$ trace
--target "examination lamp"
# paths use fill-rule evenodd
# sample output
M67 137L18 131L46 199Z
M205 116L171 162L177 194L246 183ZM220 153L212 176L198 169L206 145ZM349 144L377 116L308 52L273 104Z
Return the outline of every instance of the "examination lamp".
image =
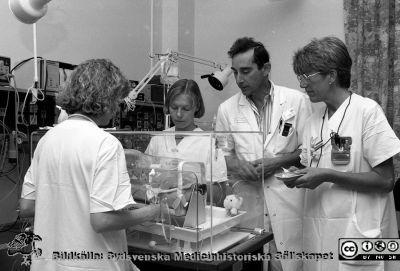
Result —
M46 14L47 10L47 3L52 0L9 0L9 7L12 12L17 19L23 23L28 24L32 24L36 22Z
M217 71L214 73L206 75L201 76L202 79L207 78L210 84L213 88L217 90L222 91L225 86L227 85L229 78L229 77L233 72L230 66L228 66L221 71Z

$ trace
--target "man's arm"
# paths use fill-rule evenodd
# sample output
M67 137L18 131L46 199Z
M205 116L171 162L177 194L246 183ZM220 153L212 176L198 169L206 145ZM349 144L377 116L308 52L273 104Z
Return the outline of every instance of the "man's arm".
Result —
M227 167L228 175L238 176L244 179L253 181L257 181L261 175L257 172L256 167L250 162L243 160L238 159L235 155L230 155L232 156L225 156L225 159Z
M262 169L261 165L262 159L264 163L264 170L265 178L273 174L278 170L279 170L283 167L288 168L292 166L299 168L303 168L300 162L301 149L297 149L290 153L287 153L281 156L277 157L260 159L252 162L257 167L257 171L260 175ZM303 139L304 128L308 125L306 125L308 119L312 112L311 107L311 103L306 95L300 95L296 101L296 106L294 106L297 113L296 126L297 144L301 146Z
M300 159L299 154L300 156L301 150L299 149L291 153L286 154L282 156L272 158L268 158L258 159L252 162L253 166L255 167L258 174L260 176L263 169L265 177L267 177L275 173L275 172L283 167L287 167L288 168L291 166L295 166L299 168L303 167L300 163Z

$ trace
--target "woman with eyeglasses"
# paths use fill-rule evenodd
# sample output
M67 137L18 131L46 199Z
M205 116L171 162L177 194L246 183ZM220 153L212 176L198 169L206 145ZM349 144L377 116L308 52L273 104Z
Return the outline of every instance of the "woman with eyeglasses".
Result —
M396 219L392 191L394 184L394 170L392 157L400 152L400 142L391 128L381 107L374 101L351 92L350 87L351 69L352 61L345 44L339 39L332 36L319 39L315 39L295 53L293 60L293 67L302 87L306 91L312 103L323 102L324 106L314 112L310 118L304 133L301 161L306 168L298 171L304 175L291 183L287 183L288 187L306 188L305 209L303 220L303 247L305 253L327 253L332 256L325 260L304 260L304 270L400 270L400 263L391 261L338 261L338 254L347 257L352 257L337 240L341 238L398 238Z

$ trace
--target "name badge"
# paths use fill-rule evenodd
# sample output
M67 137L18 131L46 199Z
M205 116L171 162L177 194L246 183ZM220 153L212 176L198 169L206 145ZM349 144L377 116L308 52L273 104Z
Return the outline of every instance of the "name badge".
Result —
M351 157L351 150L352 138L350 137L342 137L337 134L335 134L331 139L331 147L332 145L331 154L331 160L333 164L338 165L346 165L350 163Z
M279 125L279 132L282 136L287 137L293 130L293 125L290 123L283 121L283 118L281 118Z

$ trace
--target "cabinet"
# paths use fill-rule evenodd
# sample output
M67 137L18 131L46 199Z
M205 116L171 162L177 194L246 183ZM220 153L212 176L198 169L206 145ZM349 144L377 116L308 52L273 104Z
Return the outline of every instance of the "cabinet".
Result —
M35 104L31 104L32 97L31 93L27 94L27 89L16 89L9 87L0 87L0 118L10 130L15 130L15 126L18 125L18 130L27 134L41 127L48 126L52 126L55 122L57 116L56 109L55 92L46 92L43 101L38 100Z
M119 114L114 122L114 127L118 127L120 129L135 131L160 131L164 130L165 126L165 116L163 110L163 105L159 104L149 103L137 101L136 106L134 111L128 111L128 110L125 104L121 104L120 114Z

